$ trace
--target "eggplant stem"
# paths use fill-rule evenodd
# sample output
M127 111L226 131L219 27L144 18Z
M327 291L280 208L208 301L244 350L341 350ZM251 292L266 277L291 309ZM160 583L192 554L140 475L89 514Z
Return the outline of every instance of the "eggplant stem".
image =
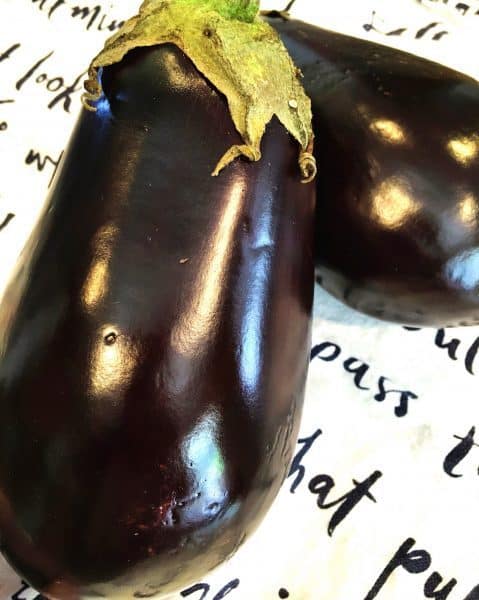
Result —
M300 164L304 181L309 181L315 171L314 159L308 146L313 136L311 102L300 82L301 75L274 29L266 22L257 18L259 0L144 0L137 15L126 21L120 30L107 41L104 47L91 63L88 72L88 80L83 84L86 91L83 99L85 108L95 110L94 102L102 96L100 69L119 63L134 48L155 46L160 44L173 43L181 49L210 84L226 97L232 120L244 143L230 148L220 160L212 175L216 175L241 154L253 162L261 159L260 145L267 125L275 115L301 147ZM193 7L191 11L184 11L187 6Z
M301 172L303 176L301 183L305 184L309 183L315 179L317 172L317 165L316 160L312 153L313 153L314 143L314 137L312 137L309 142L308 146L300 152L299 161L299 165Z
M301 183L305 184L309 183L314 180L317 173L317 165L316 161L314 157L311 153L305 151L301 151L299 159L299 164L301 172L303 176Z
M237 158L243 156L252 162L259 161L261 157L261 153L260 150L250 145L235 145L228 149L227 151L220 160L212 173L212 176L218 176L220 172Z
M96 112L96 107L90 103L97 101L100 97L96 94L91 93L87 92L84 92L81 97L81 101L84 108L89 111L92 112Z

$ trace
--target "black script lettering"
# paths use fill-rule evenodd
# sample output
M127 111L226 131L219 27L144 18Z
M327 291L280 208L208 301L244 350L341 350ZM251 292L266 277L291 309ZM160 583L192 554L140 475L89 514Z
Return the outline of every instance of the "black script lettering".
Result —
M32 76L40 67L43 64L52 56L54 52L52 51L39 60L19 79L16 84L16 90L20 90L23 86Z
M50 9L48 13L48 18L51 18L52 14L61 6L66 4L66 1L64 0L56 0L56 1L54 4Z
M450 593L457 583L457 579L452 579L440 590L437 589L443 580L442 576L438 572L433 572L429 577L426 582L424 588L424 594L426 598L432 598L436 600L444 600L448 597Z
M479 348L479 338L478 336L471 345L468 350L466 354L465 361L465 365L466 369L470 374L474 375L473 367L474 361L477 355Z
M234 579L227 584L214 596L213 600L222 600L225 596L238 587L240 583L240 579Z
M361 383L363 378L369 369L370 368L368 364L354 357L352 357L344 361L343 365L346 371L350 373L354 373L354 382L357 388L361 390L369 390L370 388L366 386L362 386Z
M368 32L373 31L380 33L387 36L399 36L406 32L408 28L403 27L389 31L385 31L380 29L375 23L376 17L376 11L372 11L371 22L363 25L364 30Z
M0 62L1 62L11 57L11 55L22 45L19 43L15 43L5 51L1 53L0 54Z
M416 36L415 34L416 39L420 39L425 36L428 32L436 27L439 23L437 22L433 22L423 27L417 31Z
M448 355L452 360L457 360L457 351L460 344L460 339L454 338L448 342L445 342L445 331L443 328L438 330L436 334L435 341L436 346L440 348L447 349Z
M408 538L400 547L386 567L380 575L371 589L363 600L373 600L385 585L390 576L397 568L401 567L411 574L418 574L427 571L431 565L431 556L426 550L412 550L416 543L415 539Z
M444 472L455 479L463 476L454 472L455 467L466 457L474 446L479 446L474 442L475 431L475 427L472 427L466 436L463 438L456 435L454 437L461 441L449 452L444 461L443 466Z
M89 18L88 23L85 29L89 30L96 20L101 12L101 6L97 5L93 8L91 8L86 6L82 7L78 6L73 6L71 14L73 18L80 16L81 21L86 19ZM90 14L92 15L90 18Z
M474 587L464 600L479 600L479 585L475 587ZM478 15L479 13L479 12L477 13Z
M305 467L300 463L306 455L311 449L316 440L322 433L321 429L317 429L310 437L298 439L297 443L303 445L301 449L296 454L293 460L288 474L288 478L296 474L296 477L291 485L290 492L294 493L296 489L303 479L305 474Z
M400 27L402 28L395 29L387 32L383 32L388 36L399 36L406 32L408 28L404 27Z
M324 361L328 362L333 361L340 355L341 349L338 345L331 342L324 342L318 345L317 345L312 348L310 356L310 361L317 357ZM332 353L325 353L332 349Z
M43 158L40 153L32 149L31 149L27 155L24 162L28 165L35 163L38 171L43 171L48 163L54 166L53 172L50 181L48 185L50 186L52 182L62 158L63 154L63 150L58 158L59 159L55 160L47 154Z
M456 3L456 11L457 9L459 13L460 11L464 17L469 10L471 8L466 4L462 3L458 3L457 5Z
M203 583L198 583L180 592L180 595L184 598L188 597L193 594L199 592L202 594L195 600L204 600L206 599L211 588L209 584ZM223 587L211 600L221 600L226 597L229 593L238 587L241 581L237 578L232 580Z
M61 104L64 111L69 113L72 100L72 94L82 89L80 82L86 72L81 73L74 81L71 85L66 85L64 78L59 76L51 77L44 72L35 76L35 82L38 84L45 84L47 91L57 94L48 105L49 110L53 108L58 104ZM39 69L55 52L52 51L36 62L16 83L16 89L21 90L25 83L31 79L36 74Z
M8 129L8 123L5 121L0 121L0 132L4 131ZM12 99L3 99L5 100L0 100L0 104L7 104L12 103L15 101Z
M462 343L460 339L456 338L446 341L446 332L443 328L436 331L434 342L437 347L443 349L447 349L448 356L451 360L458 361L458 351ZM467 372L472 375L475 375L474 370L474 363L477 357L479 350L479 337L476 338L469 347L466 352L464 360L464 365ZM409 331L415 331L420 330L420 328L403 327Z
M50 9L48 13L48 18L51 18L52 15L60 6L65 5L66 1L64 0L57 0L53 6Z
M43 10L43 9L48 1L49 0L32 0L33 5L34 4L39 3L39 7L38 5L39 10Z
M387 394L396 393L400 395L399 405L395 407L394 412L397 417L401 417L405 416L408 412L409 402L410 399L416 399L419 397L411 391L394 389L386 390L384 385L388 378L381 376L378 380L378 388L379 392L374 397L375 401L382 402L386 398Z
M442 30L434 35L432 38L434 41L438 41L439 40L444 36L449 34L449 32L444 30Z
M376 11L372 11L372 15L370 23L367 23L363 25L364 30L368 32L373 31L377 32L386 36L400 36L407 32L408 32L408 27L401 27L391 30L385 30L381 28L375 23L377 20L376 16ZM442 23L436 22L432 22L417 30L415 34L415 39L420 39L433 32ZM440 30L433 34L431 38L435 41L440 40L443 36L448 34L448 31L444 30Z
M77 5L73 7L72 6L71 15L74 19L78 18L82 21L86 21L86 30L90 30L97 23L97 30L102 31L106 29L110 31L114 31L122 27L125 21L110 20L107 26L106 22L110 19L107 14L103 14L99 20L101 13L101 5L96 5L93 7Z
M371 488L382 475L381 471L375 471L372 475L362 482L353 481L355 487L349 492L332 502L326 502L328 496L330 492L335 485L333 478L328 475L319 475L311 479L308 487L310 492L318 496L317 501L318 507L322 509L328 509L338 505L339 507L332 516L328 525L328 535L332 536L336 528L348 515L362 499L366 497L375 502L377 501L370 492Z
M202 592L201 596L198 597L198 600L204 600L209 592L210 588L209 584L203 583L198 583L180 592L181 597L187 597L197 592Z
M71 95L76 92L82 89L82 86L78 84L82 79L85 74L85 71L77 77L71 85L65 87L65 89L61 92L48 104L48 108L51 109L57 104L63 102L63 108L65 112L70 112L70 109L72 100Z
M377 385L378 391L374 397L376 401L383 402L388 394L399 394L399 404L394 408L394 412L397 417L402 417L407 415L409 407L409 400L419 398L414 392L408 390L396 389L387 389L385 383L389 379L384 376L380 376L377 381ZM371 368L369 364L356 357L350 357L343 361L343 367L346 372L354 375L353 381L357 389L368 392L371 388L366 385L363 380ZM327 341L313 346L310 355L310 361L318 358L325 362L334 362L340 355L342 351L340 345Z
M103 15L100 21L97 30L102 31L106 29L113 32L114 31L121 28L124 24L124 21L121 21L117 22L116 20L112 20L106 27L104 22L108 19L107 15Z
M12 220L15 216L13 213L8 213L2 222L0 222L0 231L1 231L7 227L7 226Z
M61 6L66 4L66 0L56 0L53 5L49 8L48 13L48 18L50 19L54 12ZM42 10L47 7L45 6L48 4L48 0L32 0L32 3L36 4L35 3L39 2L39 6L38 7L40 11L44 11Z
M334 479L328 475L324 474L322 475L318 475L312 478L309 483L308 487L309 491L317 496L317 504L319 508L324 509L328 509L335 505L332 503L326 504L326 500L329 494L335 485Z

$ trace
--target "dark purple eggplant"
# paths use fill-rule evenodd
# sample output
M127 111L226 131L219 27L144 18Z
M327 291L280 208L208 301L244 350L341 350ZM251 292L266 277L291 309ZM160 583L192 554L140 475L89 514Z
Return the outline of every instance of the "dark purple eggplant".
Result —
M479 82L457 72L401 51L319 28L299 21L283 19L277 16L269 19L304 75L303 84L313 103L316 154L320 175L317 179L316 262L324 288L354 308L380 318L404 323L437 326L479 323Z
M226 101L176 46L167 44L132 50L121 62L102 70L103 96L93 113L83 110L44 213L23 254L0 309L0 528L2 552L20 575L49 598L142 598L181 589L229 557L261 521L287 474L298 431L308 360L314 271L313 258L314 185L301 185L297 162L298 145L275 118L268 127L262 143L263 158L258 162L235 160L217 178L209 175L227 147L242 141L233 124Z

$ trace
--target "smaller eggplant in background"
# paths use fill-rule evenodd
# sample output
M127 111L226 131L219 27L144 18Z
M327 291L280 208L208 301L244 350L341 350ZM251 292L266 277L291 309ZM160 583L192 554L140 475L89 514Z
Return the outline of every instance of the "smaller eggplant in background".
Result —
M376 317L405 324L432 326L479 324L479 83L463 74L407 53L284 17L283 13L271 13L268 21L278 32L304 77L303 84L312 101L317 157L320 175L317 179L316 262L324 288L353 308Z
M254 123L267 117L267 131L253 130L246 110L243 134L234 124L228 100L235 95L234 76L226 79L230 96L223 96L180 47L185 44L149 41L115 59L95 60L89 75L102 67L100 78L87 81L89 109L82 112L42 217L23 252L0 309L0 532L4 556L23 578L50 599L149 597L180 590L229 557L260 523L289 471L299 426L309 357L314 269L313 259L314 185L300 182L313 176L311 112L294 67L286 75L293 107L286 105L283 118L266 105L255 105ZM257 17L257 3L174 0L145 3L145 10L156 7L161 22L162 11L176 5L200 12L208 19L206 42L227 35L236 18L245 47L261 46L260 32L281 49L283 64L292 64L275 33ZM130 44L142 19L136 16L99 56L104 56L120 39ZM214 67L223 67L224 58L207 54ZM254 160L234 160L237 150ZM241 89L251 89L253 75ZM250 23L255 38L247 39Z

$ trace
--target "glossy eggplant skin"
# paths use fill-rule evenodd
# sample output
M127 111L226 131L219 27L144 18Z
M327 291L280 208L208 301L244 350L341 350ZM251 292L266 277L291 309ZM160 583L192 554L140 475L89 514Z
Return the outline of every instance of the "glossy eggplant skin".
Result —
M479 83L445 67L394 49L326 30L299 21L274 18L269 21L277 29L294 60L304 74L303 84L313 103L316 156L320 174L317 178L316 261L323 287L353 308L380 318L403 323L432 326L479 323Z
M255 164L239 159L216 178L209 175L226 149L239 141L224 100L206 81L178 48L167 45L130 52L120 64L103 71L104 96L96 113L83 111L43 216L22 256L0 310L0 527L2 550L9 561L26 580L50 598L145 598L183 588L231 555L263 518L287 473L297 437L308 361L314 270L313 257L314 185L301 185L297 162L297 146L278 122L271 123L263 141L263 159Z

